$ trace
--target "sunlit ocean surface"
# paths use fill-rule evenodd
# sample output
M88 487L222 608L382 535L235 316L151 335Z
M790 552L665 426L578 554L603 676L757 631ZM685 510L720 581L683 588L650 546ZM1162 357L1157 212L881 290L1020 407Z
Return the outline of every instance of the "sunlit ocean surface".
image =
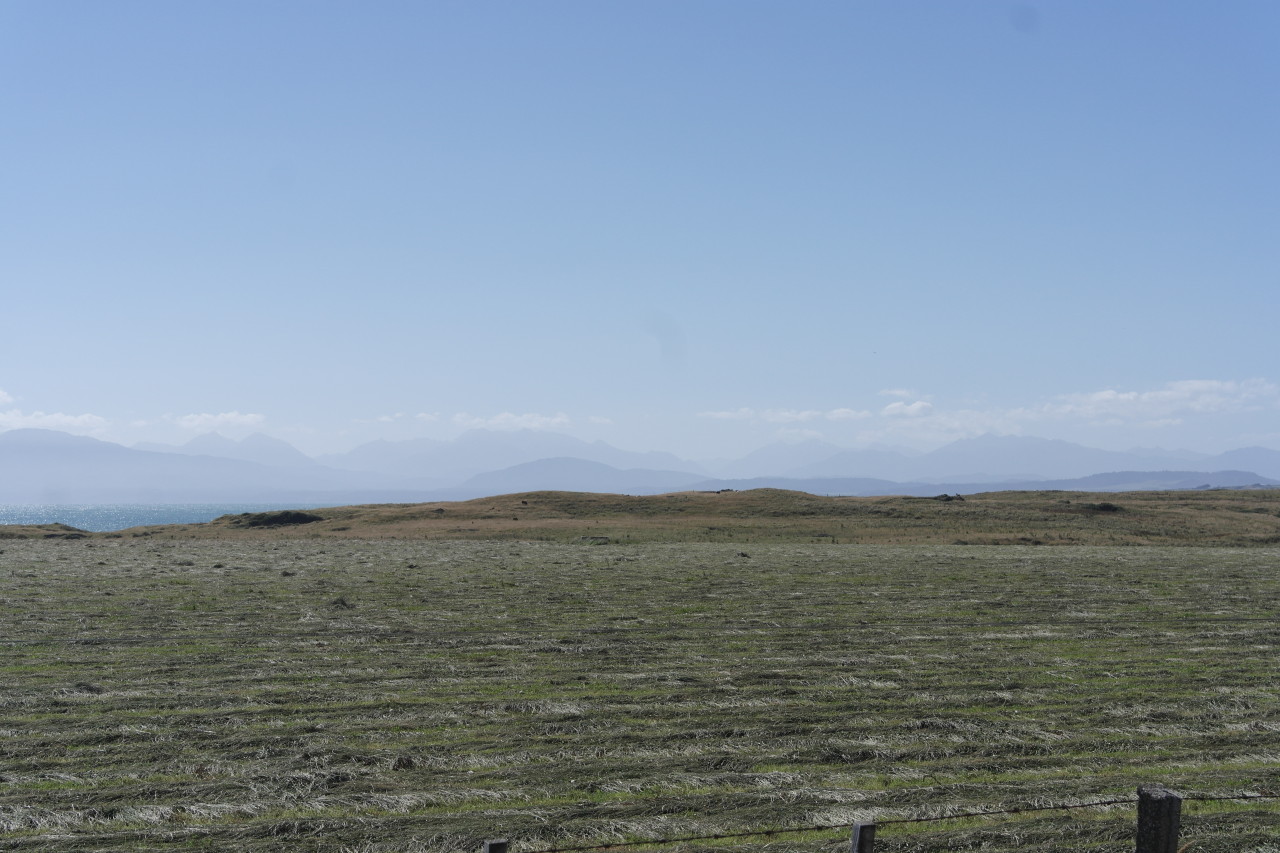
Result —
M318 507L324 504L173 504L167 505L143 504L64 505L0 505L0 525L61 523L83 530L96 532L111 531L144 525L200 523L210 521L222 515L288 509L304 509Z

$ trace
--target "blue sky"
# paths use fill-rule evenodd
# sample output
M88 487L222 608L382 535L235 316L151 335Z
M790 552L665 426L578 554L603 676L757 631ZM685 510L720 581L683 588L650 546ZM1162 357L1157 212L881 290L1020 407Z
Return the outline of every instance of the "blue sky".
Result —
M321 2L0 0L0 280L4 294L0 360L0 429L42 425L119 441L182 441L202 431L270 433L311 452L341 450L375 438L449 437L469 427L554 429L636 450L661 449L697 458L738 454L779 438L928 448L983 432L1036 435L1107 447L1157 446L1210 452L1256 443L1280 448L1280 378L1274 344L1280 280L1280 3L1226 2L911 2Z

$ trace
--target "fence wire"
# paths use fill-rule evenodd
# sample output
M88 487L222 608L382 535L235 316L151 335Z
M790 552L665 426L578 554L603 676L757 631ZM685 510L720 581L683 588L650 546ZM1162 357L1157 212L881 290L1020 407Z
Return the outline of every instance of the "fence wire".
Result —
M725 840L850 829L851 823L810 825L742 832L654 839L638 841L542 848L523 853L575 853L633 847L660 846L692 842ZM995 816L1054 811L1063 811L1124 805L1137 805L1137 797L1093 801L1093 802L978 811L919 818L898 818L864 822L878 826L921 824ZM1180 798L1182 802L1239 801L1280 799L1280 793L1187 796Z

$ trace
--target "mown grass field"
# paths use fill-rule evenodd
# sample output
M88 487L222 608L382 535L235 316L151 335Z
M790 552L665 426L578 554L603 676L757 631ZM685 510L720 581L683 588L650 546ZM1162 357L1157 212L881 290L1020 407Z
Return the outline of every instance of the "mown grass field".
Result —
M561 846L939 816L970 811L1131 799L1137 783L1158 781L1190 796L1280 793L1280 547L875 546L805 542L586 542L316 538L303 526L265 531L260 539L137 536L0 540L0 850L475 851L484 838L509 837L516 853ZM1135 810L1122 806L881 827L877 850L1131 850ZM1280 851L1280 800L1186 802L1182 830L1193 851ZM843 830L674 844L662 850L847 850Z

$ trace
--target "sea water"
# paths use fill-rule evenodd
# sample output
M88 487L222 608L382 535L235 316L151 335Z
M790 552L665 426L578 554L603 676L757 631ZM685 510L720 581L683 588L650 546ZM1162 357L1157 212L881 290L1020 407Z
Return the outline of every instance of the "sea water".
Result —
M262 504L218 503L214 504L101 504L87 505L21 504L0 505L0 525L20 525L62 523L81 530L97 532L114 531L136 526L170 524L186 524L207 522L223 515L289 509L305 509L319 507L325 504Z

